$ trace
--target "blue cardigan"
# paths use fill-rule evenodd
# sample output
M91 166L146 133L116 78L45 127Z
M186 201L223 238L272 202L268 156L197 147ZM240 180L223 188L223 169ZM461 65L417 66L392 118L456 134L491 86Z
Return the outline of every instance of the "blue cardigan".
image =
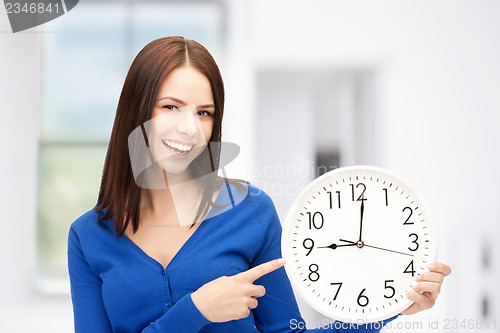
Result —
M220 208L214 208L177 253L166 268L148 255L125 235L118 238L113 228L113 219L97 222L98 214L93 208L72 223L68 237L68 264L76 332L102 333L111 332L173 332L177 333L204 332L242 333L259 332L346 332L350 329L339 330L333 325L327 328L305 330L290 283L283 267L258 279L254 283L265 286L266 295L258 299L259 303L247 318L221 323L212 323L201 314L192 301L191 294L203 285L223 275L230 276L247 270L262 263L281 257L281 225L273 203L268 195L253 185L238 186L225 184L221 188L216 203ZM381 329L370 329L362 325L355 332L379 332Z

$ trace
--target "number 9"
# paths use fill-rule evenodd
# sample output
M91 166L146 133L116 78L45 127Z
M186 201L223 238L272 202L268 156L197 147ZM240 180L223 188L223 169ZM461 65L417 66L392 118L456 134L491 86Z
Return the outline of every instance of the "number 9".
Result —
M303 244L304 248L308 249L309 250L307 254L305 255L308 256L310 254L314 246L314 241L310 238L306 238L305 240L304 238ZM307 246L306 242L309 241L310 241L311 245L309 246Z

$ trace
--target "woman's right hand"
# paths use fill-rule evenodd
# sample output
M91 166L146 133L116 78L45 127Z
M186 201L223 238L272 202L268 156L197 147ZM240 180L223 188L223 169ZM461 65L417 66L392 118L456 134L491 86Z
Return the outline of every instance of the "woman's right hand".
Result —
M207 283L191 294L192 301L205 318L213 322L224 322L248 317L250 313L250 309L256 308L258 304L257 298L265 295L265 288L260 285L254 285L253 282L262 276L271 272L283 266L286 260L282 259L277 259L262 264L241 273L231 276L223 276Z

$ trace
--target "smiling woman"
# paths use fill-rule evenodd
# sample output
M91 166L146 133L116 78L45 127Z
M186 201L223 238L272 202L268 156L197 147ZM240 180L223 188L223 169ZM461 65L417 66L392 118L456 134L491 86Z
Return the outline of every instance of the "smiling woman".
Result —
M220 158L221 125L224 102L224 89L219 69L209 52L198 43L178 36L156 39L144 47L132 63L121 93L105 162L97 205L72 223L68 237L68 262L76 332L238 332L243 333L266 332L304 332L306 328L291 325L293 321L303 322L289 281L283 268L284 261L281 257L281 225L272 201L266 193L247 182L217 177ZM437 296L447 266L436 266L440 272L429 276L420 291L424 292L416 303L427 307ZM358 325L359 332L378 332L383 325L373 327ZM338 332L336 326L306 331Z

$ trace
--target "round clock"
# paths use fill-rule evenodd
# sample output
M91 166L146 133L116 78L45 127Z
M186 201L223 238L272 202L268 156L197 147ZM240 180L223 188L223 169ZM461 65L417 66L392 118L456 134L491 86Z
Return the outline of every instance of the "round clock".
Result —
M326 316L345 322L369 323L387 319L401 312L413 303L405 295L417 283L414 278L427 270L427 265L437 260L438 246L437 233L428 211L418 194L404 182L387 171L379 168L366 166L353 166L333 170L312 181L294 201L283 226L282 243L282 254L286 260L285 269L295 289L309 305Z

